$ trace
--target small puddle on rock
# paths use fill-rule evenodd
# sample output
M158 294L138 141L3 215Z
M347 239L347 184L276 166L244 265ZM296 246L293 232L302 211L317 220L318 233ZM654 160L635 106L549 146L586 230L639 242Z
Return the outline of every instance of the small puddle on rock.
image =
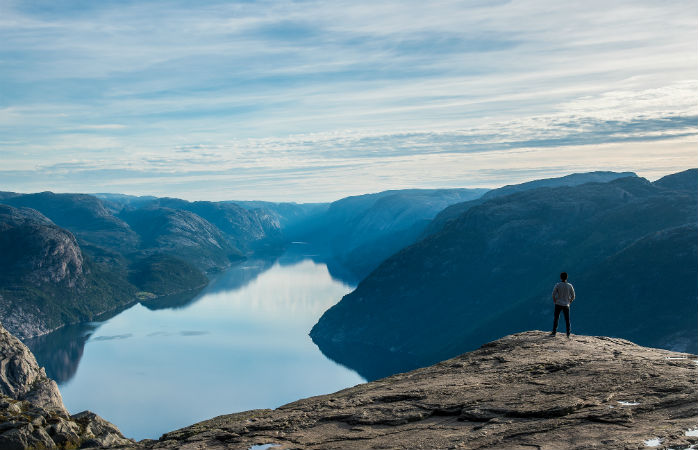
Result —
M644 445L647 447L657 447L661 445L662 441L662 439L658 438L652 438L654 439L649 439L644 441Z
M685 356L674 357L670 356L668 356L664 358L668 360L685 360L689 358Z
M637 402L621 401L616 402L624 406L636 406L640 404L640 403Z
M685 432L685 435L691 437L698 437L698 428L693 428L695 429L690 429Z
M268 450L279 447L281 446L278 444L270 443L268 444L264 444L254 445L248 448L248 450Z

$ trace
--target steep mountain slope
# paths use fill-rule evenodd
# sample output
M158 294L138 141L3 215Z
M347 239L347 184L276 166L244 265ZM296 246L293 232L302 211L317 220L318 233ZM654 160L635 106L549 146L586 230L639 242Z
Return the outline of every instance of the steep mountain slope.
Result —
M182 199L165 197L161 198L150 196L132 196L120 194L104 194L94 194L103 201L108 209L117 215L124 211L130 211L143 208L165 207L172 209L192 212L219 228L234 247L238 248L244 252L257 251L280 245L282 229L296 222L316 208L314 204L309 205L290 203L219 201L221 202L199 201L190 202Z
M337 260L344 265L359 279L369 273L383 260L400 249L412 243L436 214L448 205L476 198L487 191L483 189L412 189L410 190L386 191L379 193L348 197L332 203L325 213L305 223L303 231L293 237L297 240L307 241Z
M20 194L4 192L0 201L0 294L4 301L0 306L0 317L11 331L24 339L46 333L64 325L92 319L98 315L136 301L155 296L174 295L192 296L208 281L202 272L219 271L246 257L232 242L259 243L275 239L278 222L261 211L252 213L235 205L162 199L182 210L158 206L160 199L112 195L103 201L91 195L42 193L34 194ZM198 210L216 219L225 232L188 209ZM114 211L121 211L120 217L114 215Z
M137 233L141 240L142 253L151 254L157 253L170 255L190 262L203 271L213 271L220 270L228 266L231 261L243 259L244 256L241 251L231 245L219 229L201 217L191 212L162 207L149 207L130 211L123 211L119 216Z
M547 333L532 331L502 338L473 351L435 365L346 389L335 393L296 401L273 410L255 410L216 417L164 435L157 441L142 441L132 448L165 449L214 449L283 448L306 449L413 449L417 448L506 449L593 449L620 450L646 448L645 442L656 440L665 448L686 448L698 442L695 431L698 415L698 395L695 389L695 356L638 346L628 341L603 337L575 336L572 340L548 338Z
M159 296L169 296L203 288L208 282L207 277L196 267L182 260L166 254L157 253L137 261L133 264L129 280L142 291Z
M592 183L572 187L540 188L492 199L475 206L446 224L442 230L405 249L384 262L352 292L324 314L311 332L312 338L326 354L371 378L428 364L473 348L486 337L533 326L548 327L551 304L550 291L560 270L568 270L572 284L580 278L578 305L585 303L587 319L573 316L575 331L585 333L594 314L604 317L608 305L622 298L626 308L611 309L612 313L626 315L612 329L603 331L622 337L643 335L647 345L668 345L675 332L697 335L695 320L687 324L685 317L697 318L696 292L698 288L695 276L677 280L684 274L698 272L695 246L688 245L691 235L696 242L697 191L664 188L672 178L652 183L638 177L625 177L606 183ZM629 286L646 286L647 271L635 270L639 267L652 267L660 273L655 278L661 287L649 290L610 288L606 279L609 272ZM380 357L383 373L369 372L375 365L360 354L367 352ZM666 271L661 256L673 254L673 260ZM671 299L656 295L658 290L673 295ZM664 321L651 324L652 317L663 317ZM593 290L591 286L607 286L606 290ZM661 246L663 254L654 251L654 244ZM697 351L694 340L688 349ZM620 264L630 260L636 261L634 265ZM681 306L668 308L666 302ZM688 328L676 330L678 324ZM532 317L524 312L535 311Z
M509 185L486 192L483 196L478 199L452 205L446 208L437 215L424 231L424 235L432 234L442 229L447 222L458 217L472 207L497 197L501 197L515 193L545 187L577 186L583 184L593 182L600 183L604 183L612 181L616 179L631 176L635 178L636 174L632 172L617 172L597 171L595 172L571 174L566 176L555 178L536 180L515 185Z
M282 202L278 203L263 201L232 201L224 203L234 203L248 210L262 210L266 211L275 217L278 221L282 230L294 229L300 223L311 217L315 217L325 212L330 205L327 203L302 203Z
M0 276L9 279L13 278L33 283L50 282L63 283L68 287L75 287L85 284L82 254L76 240L72 234L54 224L47 218L37 211L29 208L15 208L0 204L0 243L3 250L0 254Z
M17 207L28 207L39 211L60 227L68 229L80 240L95 246L106 248L118 248L122 252L134 251L138 245L138 238L128 225L111 213L98 198L85 194L57 194L50 192L23 194L1 200L5 204Z
M66 323L88 320L119 305L132 301L134 293L133 287L112 274L103 271L85 258L74 236L68 231L57 226L37 211L27 208L15 208L0 204L0 298L0 319L8 329L22 338L45 333Z
M189 202L184 200L172 198L159 198L147 204L146 208L162 207L194 213L218 228L226 237L232 246L244 252L253 250L263 241L268 242L278 237L280 233L280 225L277 219L270 213L262 209L247 210L234 203L224 202L213 202L203 201Z

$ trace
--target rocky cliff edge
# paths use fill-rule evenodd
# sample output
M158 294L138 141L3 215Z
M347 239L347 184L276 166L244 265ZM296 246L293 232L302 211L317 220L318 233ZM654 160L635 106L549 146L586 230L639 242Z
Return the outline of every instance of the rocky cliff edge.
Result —
M40 368L30 350L20 341L0 325L0 450L50 449L65 449L122 445L129 445L133 442L125 438L116 427L93 413L87 411L70 416L65 407L56 383L47 377L44 369Z
M592 449L691 448L698 443L698 425L697 356L643 347L621 339L582 336L552 337L543 332L532 331L504 337L471 352L435 365L343 390L333 394L301 400L273 410L256 410L214 418L164 435L159 441L144 441L133 447L155 449L247 449L254 445L273 444L279 449L454 448L479 449Z

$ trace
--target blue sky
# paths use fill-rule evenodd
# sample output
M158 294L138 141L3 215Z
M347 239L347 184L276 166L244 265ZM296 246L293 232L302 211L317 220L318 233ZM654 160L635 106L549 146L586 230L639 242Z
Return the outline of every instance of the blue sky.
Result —
M650 179L698 165L698 14L692 1L371 1L190 2L186 1L0 1L0 191L114 192L174 196L189 199L245 199L327 201L353 194L411 187L489 187L587 170L631 170Z

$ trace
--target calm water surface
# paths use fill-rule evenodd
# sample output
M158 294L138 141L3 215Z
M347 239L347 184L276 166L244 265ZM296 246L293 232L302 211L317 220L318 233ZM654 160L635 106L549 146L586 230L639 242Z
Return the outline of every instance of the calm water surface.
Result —
M331 277L325 265L316 263L310 259L287 254L275 262L249 262L221 274L193 301L175 308L161 304L148 307L138 304L102 323L79 327L50 335L38 343L30 344L40 362L57 379L66 405L72 414L89 408L118 426L126 436L138 439L159 437L163 433L218 415L256 408L273 408L303 397L332 392L364 381L358 374L325 358L308 336L308 332L325 310L354 288Z

